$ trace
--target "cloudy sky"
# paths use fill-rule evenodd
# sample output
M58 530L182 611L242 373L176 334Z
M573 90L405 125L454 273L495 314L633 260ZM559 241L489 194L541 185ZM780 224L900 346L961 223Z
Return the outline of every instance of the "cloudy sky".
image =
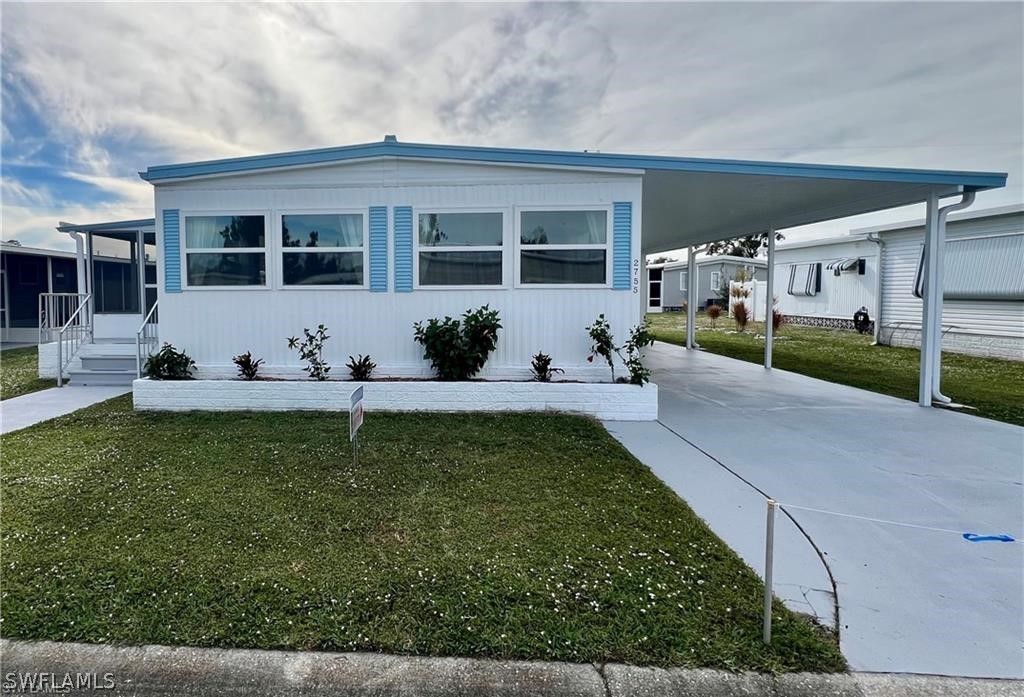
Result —
M1009 171L1010 188L980 195L976 208L1024 201L1024 120L1021 3L817 4L390 4L386 5L2 4L2 237L28 244L68 248L67 238L52 231L58 220L81 222L152 216L152 190L136 173L150 165L381 140L386 132L408 141L933 168ZM792 239L921 214L913 208L788 233Z

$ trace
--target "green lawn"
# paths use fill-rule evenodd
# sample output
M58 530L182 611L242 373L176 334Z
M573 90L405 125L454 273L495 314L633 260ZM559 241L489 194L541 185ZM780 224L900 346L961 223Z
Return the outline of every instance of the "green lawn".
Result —
M57 381L50 379L38 379L37 346L0 350L0 400L9 398L55 386Z
M377 650L397 653L591 661L774 671L833 671L845 668L836 646L820 629L777 604L773 646L761 644L761 584L756 576L690 509L591 419L555 414L489 415L370 414L361 434L360 465L352 467L345 416L323 413L135 413L124 397L3 437L2 634L10 638L329 650Z
M830 381L916 401L918 397L919 350L913 348L872 346L872 337L848 331L784 325L776 337L773 350L773 366ZM1004 360L944 353L942 388L944 393L956 401L974 407L978 415L1024 426L1024 363ZM697 340L703 349L714 353L752 362L763 363L763 323L752 324L745 333L737 333L733 321L725 316L719 318L714 329L706 316L699 314ZM657 313L648 315L657 339L671 343L685 344L685 313Z

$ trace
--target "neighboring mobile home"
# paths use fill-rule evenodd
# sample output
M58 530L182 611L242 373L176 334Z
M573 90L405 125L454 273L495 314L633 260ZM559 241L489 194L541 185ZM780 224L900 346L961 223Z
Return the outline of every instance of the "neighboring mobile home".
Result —
M847 236L780 246L776 253L776 292L781 310L793 323L845 328L853 327L853 314L863 306L877 325L876 338L880 344L915 346L920 345L924 233L924 220L854 230ZM1024 254L1024 206L1018 205L951 215L947 225L943 280L945 289L942 316L943 350L1024 360L1024 273L1020 270Z
M76 293L79 288L75 252L29 247L4 241L0 246L0 341L36 344L40 339L40 296L49 293Z
M727 307L727 291L729 282L735 279L741 269L748 280L763 277L766 266L766 260L726 255L697 257L695 262L698 280L697 305L698 309L705 309L709 304L716 303L723 307ZM688 294L687 278L688 267L686 262L668 262L647 265L648 291L648 312L677 311L684 309Z

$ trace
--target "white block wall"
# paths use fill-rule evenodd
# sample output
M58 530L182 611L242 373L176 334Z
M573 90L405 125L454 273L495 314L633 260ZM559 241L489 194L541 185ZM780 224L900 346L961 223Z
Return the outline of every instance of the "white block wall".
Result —
M366 411L496 412L559 411L589 415L604 420L656 420L658 413L658 391L656 385L602 384L587 383L388 381L363 382L347 381L258 381L222 380L155 381L143 379L133 382L134 407L139 410L178 411L200 410L221 411L279 411L302 410L345 411L349 409L351 392L357 387L364 386L364 404Z
M39 345L38 350L38 374L39 378L48 379L56 379L58 372L57 343L53 342ZM65 372L66 378L70 370L76 370L81 368L81 362L77 355L71 362Z

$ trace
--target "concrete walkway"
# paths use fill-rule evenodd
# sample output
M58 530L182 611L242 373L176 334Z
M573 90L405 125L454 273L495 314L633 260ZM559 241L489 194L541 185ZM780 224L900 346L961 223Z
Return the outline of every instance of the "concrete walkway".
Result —
M606 423L612 433L673 488L759 573L763 572L765 503L760 491L783 503L946 530L940 531L892 525L792 508L790 513L820 549L837 583L842 650L854 670L1009 678L1024 676L1024 562L1022 488L1024 429L968 415L919 407L914 403L705 353L658 343L648 352L649 364L659 388L660 423ZM821 560L793 524L781 517L776 553L776 592L792 606L829 619L830 585ZM1018 542L967 542L960 533L1011 534Z
M452 696L565 697L675 697L685 695L767 697L904 697L1008 697L1021 694L1020 682L880 674L787 674L776 676L708 670L661 669L612 664L589 664L404 656L363 653L296 652L155 646L119 647L73 643L2 641L0 645L4 668L4 694L42 692L40 680L57 681L88 675L95 683L62 694L101 694L138 696L191 694L196 696L337 695L376 697Z
M45 421L61 416L111 398L131 392L131 386L78 386L68 385L61 388L55 387L1 401L0 402L0 433L6 434Z

